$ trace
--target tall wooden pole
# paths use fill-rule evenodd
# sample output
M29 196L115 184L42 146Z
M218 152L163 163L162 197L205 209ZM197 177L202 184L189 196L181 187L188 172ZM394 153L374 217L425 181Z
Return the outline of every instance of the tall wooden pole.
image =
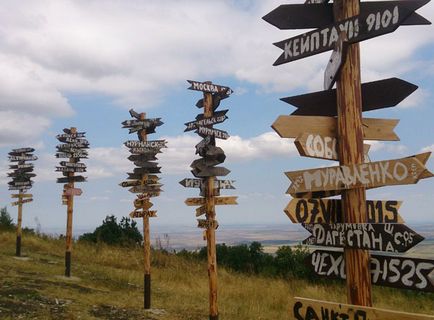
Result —
M340 73L340 77L337 82L337 104L338 126L339 159L341 165L362 164L364 160L363 143L362 110L360 66L360 52L359 43L348 46L346 59ZM346 267L347 283L347 299L349 304L368 306L372 306L369 250L344 249ZM346 223L367 223L366 210L366 193L364 187L355 189L342 191L342 210ZM359 14L360 9L359 0L334 0L334 10L335 20L339 21Z
M144 248L144 309L151 309L151 254L150 233L149 216L145 215L143 217L143 226ZM147 137L146 130L141 130L139 136L140 134L140 141L145 142L147 141ZM146 120L146 113L140 113L140 120ZM149 196L144 202L143 200L144 206L143 211L146 211L145 207L147 202L149 202ZM142 185L147 179L147 175L143 175L142 180Z
M67 217L66 236L66 240L65 263L65 276L70 278L71 274L71 263L72 241L72 236L73 214L73 200L74 196L71 194L67 196ZM74 188L74 182L68 182L68 188L70 189ZM74 134L77 132L76 128L72 127L70 129L70 133ZM74 177L74 172L69 172L67 177ZM74 158L70 158L68 162L75 162Z
M216 249L215 228L215 224L211 223L206 230L207 246L208 267L209 285L209 307L210 311L209 320L218 320L217 291L217 268ZM216 177L206 177L206 217L208 221L214 221L215 217L214 183ZM204 109L204 117L212 117L213 113L213 99L211 93L204 93L203 103Z
M21 249L22 229L22 209L23 205L22 202L23 198L22 196L22 192L20 189L18 197L18 214L17 223L16 236L17 234L16 241L16 256L19 257L21 256Z

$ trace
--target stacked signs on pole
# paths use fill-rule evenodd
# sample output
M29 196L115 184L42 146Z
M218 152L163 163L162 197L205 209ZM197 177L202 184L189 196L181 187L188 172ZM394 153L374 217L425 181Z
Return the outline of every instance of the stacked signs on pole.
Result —
M71 277L71 262L72 240L73 203L74 196L80 196L82 193L82 189L74 187L76 182L86 182L86 178L81 174L86 172L86 165L80 161L88 158L88 153L89 143L85 137L85 132L78 132L75 127L63 129L63 133L56 136L57 140L61 143L56 146L56 158L62 159L56 167L56 172L61 172L63 177L57 178L57 183L64 183L62 195L62 204L67 206L66 246L65 259L65 277Z
M229 134L225 131L214 128L214 125L224 122L227 118L226 114L228 110L215 111L219 106L221 101L229 96L233 91L228 87L214 84L211 82L202 82L187 80L191 85L188 89L202 92L204 97L195 104L199 108L204 108L203 113L198 114L194 120L186 123L186 132L194 130L202 139L195 147L196 153L201 157L191 162L192 174L196 177L192 179L188 178L179 181L181 185L188 188L196 188L200 189L200 198L189 198L184 202L189 206L197 206L196 213L196 217L205 217L197 219L199 228L205 229L204 236L207 241L209 286L210 292L209 311L210 319L218 319L217 296L217 270L215 235L215 231L218 227L218 223L216 219L215 208L216 205L230 205L237 204L236 197L220 197L220 189L235 189L232 180L217 179L217 177L223 177L229 174L230 170L220 165L225 161L226 157L224 152L221 148L216 146L216 139L229 139Z
M324 91L315 92L281 99L298 108L289 116L280 116L271 126L283 138L294 138L296 146L301 156L341 161L339 150L346 154L353 147L343 143L342 149L338 144L343 138L338 131L338 124L350 119L335 118L338 113L337 91L332 89L335 81L340 81L341 67L345 63L347 46L365 40L392 32L402 25L422 25L431 23L414 11L426 4L429 0L376 1L360 3L360 14L340 21L335 21L334 12L337 6L346 6L345 1L330 4L322 0L308 0L303 4L284 4L262 18L279 29L318 28L312 31L275 43L283 52L273 65L286 63L334 49L324 76ZM431 153L420 154L400 159L370 162L367 156L369 145L364 145L365 163L296 171L285 173L291 182L287 193L294 197L284 210L293 223L301 223L312 235L303 243L322 246L393 252L405 252L425 238L406 226L398 211L401 202L393 200L366 200L367 213L356 213L367 218L366 223L346 223L341 200L324 198L341 194L345 190L353 190L359 188L376 188L381 186L411 184L434 175L424 166ZM391 255L371 255L372 284L434 292L434 261ZM395 106L416 90L417 86L397 78L393 78L362 84L360 93L362 112ZM309 265L319 276L346 279L344 253L335 251L315 251L309 258ZM362 140L399 141L393 130L399 120L363 118L362 123ZM301 308L305 303L300 298L296 298L291 306L292 315L298 319L312 319L317 317L313 308L306 313ZM328 307L325 302L314 301L315 306L324 314L323 310ZM341 98L347 88L341 82ZM384 319L377 316L376 308L371 319Z
M157 216L157 210L149 210L153 205L150 201L150 197L155 197L160 195L162 185L159 181L157 174L161 173L158 164L156 155L161 152L161 148L166 148L166 140L148 140L147 135L155 132L156 127L163 125L161 118L146 118L145 113L137 113L132 108L129 112L132 118L122 122L123 128L129 129L129 133L137 133L138 140L129 140L124 143L129 150L131 154L128 159L133 162L136 167L132 173L128 173L128 180L121 182L119 185L126 188L131 192L137 194L137 199L134 200L134 209L130 214L130 218L143 218L144 248L144 309L151 309L151 262L150 229L149 218Z

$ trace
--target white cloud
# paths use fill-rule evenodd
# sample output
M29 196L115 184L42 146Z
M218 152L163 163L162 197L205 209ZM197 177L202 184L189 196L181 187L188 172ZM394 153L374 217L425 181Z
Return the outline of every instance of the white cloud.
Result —
M367 144L371 145L369 152L369 153L373 153L381 151L399 155L404 155L408 153L408 147L402 144L394 142L387 142L389 143L378 141L368 141Z
M429 146L427 146L421 149L421 152L434 152L434 144L433 144Z

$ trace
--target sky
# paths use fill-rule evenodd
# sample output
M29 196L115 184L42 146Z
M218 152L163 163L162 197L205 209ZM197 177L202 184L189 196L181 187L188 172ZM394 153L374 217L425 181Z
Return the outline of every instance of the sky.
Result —
M89 182L78 184L84 193L74 201L74 229L91 229L99 225L106 215L125 216L132 212L134 195L118 185L133 168L123 142L138 137L121 128L121 122L130 118L128 111L132 107L138 112L146 112L147 117L161 117L164 123L148 139L166 139L169 145L159 157L162 171L163 194L152 201L159 215L150 222L155 226L196 226L195 207L186 207L184 199L199 196L199 189L185 189L177 182L185 178L193 178L188 165L196 158L194 146L201 140L193 133L184 133L184 123L192 120L202 111L195 106L202 93L189 90L187 80L207 81L231 87L235 92L222 102L219 109L229 109L227 121L214 127L227 131L231 136L228 140L216 142L224 150L227 157L223 165L232 172L224 178L234 180L237 190L222 190L221 195L238 196L238 206L217 206L217 219L221 225L270 224L291 225L283 210L291 198L285 193L290 183L283 172L318 167L334 166L336 162L300 157L291 139L281 139L270 127L279 115L292 113L294 108L278 99L285 97L322 90L324 71L331 51L277 67L271 66L283 51L271 44L309 30L279 30L260 18L284 2L271 0L173 1L58 0L18 1L0 0L0 206L7 205L12 217L16 218L17 207L10 207L10 193L7 189L8 153L12 148L34 147L39 158L35 163L34 201L24 207L23 224L33 228L38 224L44 229L64 229L66 222L66 207L61 204L62 185L57 183L55 147L59 142L54 138L64 128L75 127L85 132L90 145L87 176ZM393 33L361 42L362 78L364 82L397 77L418 85L419 89L397 107L365 113L364 117L400 119L396 132L401 140L397 142L369 141L371 161L394 159L434 150L433 107L431 101L434 96L434 32L432 26L402 26ZM434 179L425 179L415 185L382 187L367 192L368 199L403 200L400 213L408 223L434 222ZM434 22L434 1L416 12ZM428 160L427 167L434 171L434 160Z

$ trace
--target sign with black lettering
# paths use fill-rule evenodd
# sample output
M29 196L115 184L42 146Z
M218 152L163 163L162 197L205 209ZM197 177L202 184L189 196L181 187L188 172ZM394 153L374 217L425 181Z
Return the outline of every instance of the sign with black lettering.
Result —
M129 140L124 143L125 146L129 148L166 148L167 141L163 140L138 141L134 140Z
M179 182L182 186L189 188L204 188L205 184L204 180L200 179L186 178ZM215 179L214 182L214 188L223 189L235 189L234 185L232 184L236 181L232 180L221 180Z
M11 162L24 161L35 161L39 158L37 156L33 155L29 155L23 154L25 155L10 156L8 157Z
M434 276L434 260L429 260L409 257L391 256L385 255L371 254L371 267L370 265L372 284L377 285L398 288L415 290L429 292L434 292L434 280L430 276ZM315 250L307 259L308 266L319 276L331 279L346 279L345 259L342 252Z
M325 4L329 0L307 0L305 4L324 4L322 5L307 6L302 4L287 4L281 5L263 17L265 21L273 25L279 29L313 29L325 27L334 23L333 8L333 4ZM365 16L371 12L376 12L384 1L373 1L369 2L360 2L360 13ZM430 24L430 22L415 12L412 12L409 17L402 21L401 25L423 25ZM404 1L388 1L386 2L396 4L406 2Z
M196 131L195 132L201 136L203 137L207 136L211 136L215 138L223 139L225 140L229 138L229 134L225 131L208 127L198 126Z
M138 120L126 120L122 122L123 128L140 127L141 129L145 129L151 127L162 126L160 125L164 124L161 120L161 118L148 118L150 119Z
M190 84L191 86L187 89L211 93L223 93L227 95L229 95L233 93L233 91L228 87L214 84L207 82L201 82L189 80L187 80Z
M396 106L416 90L418 86L398 78L390 78L382 80L365 83L361 84L362 104L362 112L392 107ZM297 108L291 115L318 116L336 116L337 112L336 89L316 92L289 97L283 98L281 100Z
M77 168L84 168L84 169L86 168L86 164L82 163L69 162L65 161L61 161L60 164L60 165L64 167Z
M293 298L290 298L290 319L303 320L375 320L433 320L434 316L428 315L410 313L400 312L389 310L363 306L329 302L297 297Z
M79 182L85 182L87 181L85 177L81 176L70 176L72 177L67 177L57 178L57 183L62 183Z
M83 138L73 137L62 135L61 135L57 138L60 142L65 143L73 143L80 144L88 146L89 144L88 140Z
M56 167L56 172L79 172L81 173L86 172L86 168L78 167Z
M9 168L12 169L16 170L18 169L25 170L25 169L29 170L33 170L34 166L33 164L29 163L25 164L10 165Z
M422 178L430 177L434 175L429 172L425 165L431 153L429 152L399 159L373 162L348 166L341 166L295 171L285 173L292 183L286 193L294 193L320 191L332 191L350 189L359 187L372 188L391 185L396 185L415 184Z
M57 152L56 154L56 158L87 158L88 154L89 153L85 150L73 150L76 152Z
M343 223L342 204L340 199L292 199L284 210L284 211L293 223L306 223L310 224L317 223ZM399 209L402 203L403 202L392 200L366 200L367 218L367 223L404 223L403 219L399 214Z
M335 247L354 248L378 251L397 252L405 252L423 240L423 237L408 227L402 224L371 224L367 223L355 224L336 223L334 224L303 224L303 227L313 235L302 242L305 244Z
M217 220L201 219L197 219L198 223L198 228L209 229L213 228L214 229L218 229L219 224L218 224Z
M198 120L185 123L186 127L187 128L183 131L185 132L195 130L202 126L210 126L224 122L224 121L229 118L224 114L225 115L214 115L211 117L205 118ZM229 110L224 110L226 111L225 113Z
M340 31L345 31L347 35L349 44L355 43L393 32L416 10L426 4L427 0L415 0L413 1L385 2L377 3L376 7L361 13L361 14L330 25L273 44L285 51L280 56L273 65L278 65L286 63L327 51L332 50L337 39Z
M146 155L148 157L152 158L156 156L156 154L161 153L161 148L151 148L139 147L137 148L129 148L129 152L132 154L142 155Z
M56 135L56 137L60 142L60 139L69 138L84 138L85 136L85 132L81 132L71 133L69 129L64 129L62 130L66 133L62 134Z

